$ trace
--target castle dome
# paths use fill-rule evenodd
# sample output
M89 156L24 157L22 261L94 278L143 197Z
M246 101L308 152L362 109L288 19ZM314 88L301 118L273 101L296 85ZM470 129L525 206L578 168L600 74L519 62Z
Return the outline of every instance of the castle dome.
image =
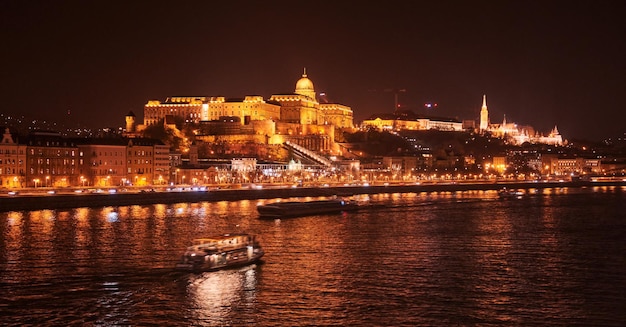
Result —
M314 86L312 82L307 76L306 71L306 67L302 76L297 82L296 85L295 93L304 95L308 95L312 93L315 94L314 90Z

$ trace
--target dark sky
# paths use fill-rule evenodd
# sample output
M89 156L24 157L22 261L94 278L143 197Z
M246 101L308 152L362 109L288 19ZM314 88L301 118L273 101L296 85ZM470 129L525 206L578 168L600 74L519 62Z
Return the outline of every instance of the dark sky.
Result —
M174 95L199 95L237 97L293 92L305 66L317 92L326 92L330 100L352 107L357 122L376 112L393 112L394 95L384 89L406 89L398 97L400 105L420 113L460 119L478 119L483 94L487 95L491 121L500 123L502 118L546 132L556 125L565 138L597 140L626 133L626 1L375 1L374 6L362 1L45 1L2 0L0 4L1 113L17 114L82 124L90 127L123 126L125 114L131 110L142 120L144 103ZM425 111L424 102L437 102L439 107Z

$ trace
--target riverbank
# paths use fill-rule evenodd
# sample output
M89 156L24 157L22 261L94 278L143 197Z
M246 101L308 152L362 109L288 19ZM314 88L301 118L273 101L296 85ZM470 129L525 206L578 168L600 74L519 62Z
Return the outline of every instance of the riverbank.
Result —
M93 207L162 204L229 201L302 197L340 196L345 197L362 194L441 192L452 192L474 190L498 190L504 187L512 189L538 189L553 188L626 186L626 181L577 181L573 182L525 182L503 183L449 183L373 186L345 186L337 187L240 189L233 189L202 191L171 191L140 193L126 193L122 192L111 194L106 193L52 194L4 196L0 197L0 212L15 211L27 211L49 209L65 209L81 207Z

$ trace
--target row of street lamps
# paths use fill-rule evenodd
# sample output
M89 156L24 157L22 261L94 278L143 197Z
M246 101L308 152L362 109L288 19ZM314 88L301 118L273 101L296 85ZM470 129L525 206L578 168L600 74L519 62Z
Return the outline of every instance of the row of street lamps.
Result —
M33 178L34 185L36 189L41 180L38 178L34 179ZM46 176L45 179L45 185L43 186L48 187L49 185L50 176Z

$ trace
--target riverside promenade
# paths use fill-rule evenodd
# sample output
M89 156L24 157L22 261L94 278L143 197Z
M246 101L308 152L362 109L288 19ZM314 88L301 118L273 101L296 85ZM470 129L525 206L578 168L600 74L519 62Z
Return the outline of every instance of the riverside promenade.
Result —
M68 209L72 208L139 205L208 202L285 198L336 196L345 197L364 194L442 192L451 192L475 190L499 190L505 187L509 189L536 189L559 188L592 187L626 187L626 180L606 181L541 182L516 182L496 183L492 182L458 183L409 184L362 186L301 187L293 188L274 188L268 187L260 189L220 189L205 191L171 191L141 192L91 193L33 193L23 192L16 195L3 194L0 198L0 212L17 211L27 211L47 209Z

